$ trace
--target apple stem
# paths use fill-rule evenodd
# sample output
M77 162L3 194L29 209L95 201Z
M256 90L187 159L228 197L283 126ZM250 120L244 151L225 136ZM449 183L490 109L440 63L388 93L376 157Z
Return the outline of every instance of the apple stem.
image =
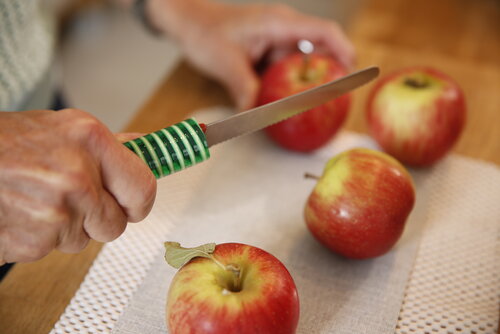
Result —
M413 88L417 88L417 89L421 88L425 88L430 85L429 84L429 83L425 78L421 77L408 77L406 78L405 79L404 84Z
M233 285L230 291L237 292L241 291L241 282L242 272L239 266L234 264L229 264L226 266L226 270L231 271L233 275Z
M219 267L225 270L226 270L226 266L219 261L211 254L210 255L210 259L216 263Z
M231 272L233 276L233 279L232 286L228 287L228 290L233 292L237 292L241 291L241 285L242 271L239 266L235 264L231 264L225 265L219 261L212 255L210 253L210 259L216 263L221 269L226 270Z
M308 71L310 64L310 60L311 58L309 54L304 54L303 56L303 60L301 69L300 74L300 79L303 81L307 81L308 77L307 78Z
M307 172L304 174L304 178L319 180L321 178L318 176Z

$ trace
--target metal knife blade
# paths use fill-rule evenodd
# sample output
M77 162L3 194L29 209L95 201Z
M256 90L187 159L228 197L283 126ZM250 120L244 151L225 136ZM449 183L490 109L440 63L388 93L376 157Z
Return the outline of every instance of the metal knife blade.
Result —
M157 179L207 160L211 156L208 147L238 136L256 131L333 99L366 83L375 78L379 72L378 67L371 67L346 76L323 85L303 92L247 111L207 125L205 131L195 119L191 118L178 123L124 143L126 147L146 163Z
M236 137L256 131L286 119L336 98L362 85L367 83L377 77L379 73L378 67L370 67L358 71L325 84L255 108L239 113L227 118L208 124L205 133L209 147L230 139Z

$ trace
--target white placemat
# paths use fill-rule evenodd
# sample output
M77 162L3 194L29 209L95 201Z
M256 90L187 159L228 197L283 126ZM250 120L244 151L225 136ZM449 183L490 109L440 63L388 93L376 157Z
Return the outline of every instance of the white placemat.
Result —
M480 333L497 334L500 314L500 168L492 164L481 163L472 159L455 156L439 165L424 179L429 186L427 217L418 254L406 292L396 331L399 334L424 333Z
M500 287L498 261L499 229L500 170L495 166L452 155L430 170L412 171L417 185L417 204L403 237L394 250L385 256L369 261L349 261L332 254L317 243L308 233L302 219L303 204L314 184L302 178L303 171L321 173L325 161L335 153L355 146L374 147L369 137L343 132L329 145L312 156L306 156L283 151L269 144L259 133L217 146L210 161L161 180L156 203L151 215L142 223L131 225L122 237L104 247L75 296L55 327L52 333L97 332L143 333L164 332L164 306L168 285L174 273L162 260L162 241L175 239L189 246L206 242L240 241L262 247L279 257L289 269L297 284L301 301L301 317L298 332L309 333L385 333L397 331L401 333L422 332L442 333L455 332L458 325L465 332L494 333L498 325L499 291ZM454 281L464 266L472 269L459 284L434 284L438 298L430 296L423 300L428 307L422 307L422 291L429 288L428 283L438 271L441 282ZM451 238L443 226L451 221L456 232ZM467 298L459 303L454 302L453 296L463 295L462 290L468 291ZM197 116L200 121L220 117L213 110L210 115ZM421 235L423 239L413 272L413 263ZM479 225L473 212L482 212ZM484 290L477 289L477 281L483 282ZM459 249L462 254L450 258Z

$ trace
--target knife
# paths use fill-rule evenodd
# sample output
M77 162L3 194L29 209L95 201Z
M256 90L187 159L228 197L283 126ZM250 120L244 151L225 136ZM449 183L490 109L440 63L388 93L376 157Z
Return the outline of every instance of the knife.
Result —
M369 67L324 84L273 102L245 111L207 125L200 124L193 118L189 119L127 142L123 144L143 160L151 170L157 179L168 175L204 161L210 157L209 147L233 138L253 132L274 124L340 96L372 80L378 76L380 70L376 67Z

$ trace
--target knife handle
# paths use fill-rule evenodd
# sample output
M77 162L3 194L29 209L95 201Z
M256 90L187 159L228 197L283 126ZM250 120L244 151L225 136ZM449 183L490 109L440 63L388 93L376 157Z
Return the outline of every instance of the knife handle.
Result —
M201 127L195 119L191 118L181 122L157 131L124 143L125 146L138 156L146 163L157 179L171 174L206 160L210 157L207 140Z

